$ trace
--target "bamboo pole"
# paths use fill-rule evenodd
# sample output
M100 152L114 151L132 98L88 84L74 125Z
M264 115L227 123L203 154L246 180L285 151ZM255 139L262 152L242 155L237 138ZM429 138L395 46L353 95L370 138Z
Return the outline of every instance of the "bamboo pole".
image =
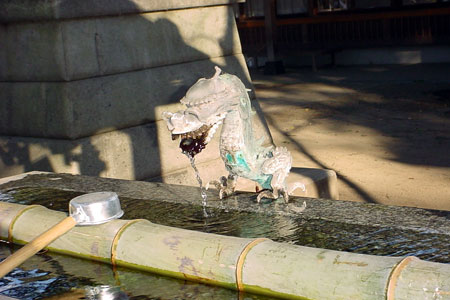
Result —
M49 250L124 266L178 278L211 284L238 290L290 299L400 299L446 299L450 297L450 265L428 262L411 257L385 257L357 254L278 243L265 239L248 239L210 234L157 225L145 220L115 220L105 224L89 227L76 227L49 245ZM16 204L0 202L0 238L6 240L10 239L17 243L26 243L65 217L64 213L57 212L38 206L27 209Z
M48 244L55 240L57 238L71 229L78 223L72 216L68 216L51 228L35 238L34 239L12 255L11 255L4 260L0 262L0 278L1 278L23 263L26 260L34 255Z

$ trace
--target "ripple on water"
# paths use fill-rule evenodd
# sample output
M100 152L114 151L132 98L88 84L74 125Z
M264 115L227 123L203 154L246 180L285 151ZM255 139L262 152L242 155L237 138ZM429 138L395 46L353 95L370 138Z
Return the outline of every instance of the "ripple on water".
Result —
M387 227L365 226L327 221L319 219L307 219L303 216L298 218L278 215L265 215L252 212L232 211L208 207L208 213L206 217L202 205L188 205L166 202L141 200L121 197L122 208L125 212L124 219L132 219L143 218L158 224L210 233L250 238L265 237L280 242L313 247L367 254L395 256L415 255L422 259L437 262L450 263L450 253L447 236L429 233L425 230L403 230ZM96 280L100 277L108 278L114 283L114 275L109 266L103 267L92 262L47 253L35 257L42 259L36 268L29 270L16 269L11 275L0 280L0 294L23 299L35 299L39 293L57 294L81 286L99 284ZM135 290L129 286L142 280L149 282L158 282L159 292L167 299L182 299L186 290L200 299L205 294L216 293L215 299L235 299L236 294L231 291L211 287L190 289L189 283L134 271L123 271L120 286L126 290ZM40 204L56 210L68 212L68 201L82 193L48 189L22 188L0 194L0 201L13 202L23 204ZM86 269L95 267L91 275L81 276L69 276L62 265L69 260L75 261L72 265ZM142 290L143 299L154 299L155 288ZM0 242L0 258L6 257L8 246ZM42 272L49 259L53 265L51 272ZM251 295L249 299L270 299ZM180 290L172 288L174 283Z

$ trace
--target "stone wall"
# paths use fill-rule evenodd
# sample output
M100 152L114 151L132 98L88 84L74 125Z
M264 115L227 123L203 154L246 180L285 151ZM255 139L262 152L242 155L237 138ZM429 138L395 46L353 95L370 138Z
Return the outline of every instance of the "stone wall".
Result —
M73 0L69 1L13 0L0 2L0 135L0 177L36 170L59 172L138 180L159 177L176 182L183 178L190 163L179 151L177 142L172 142L161 116L163 110L175 111L181 107L178 101L198 78L213 76L215 64L220 66L225 72L238 75L250 89L251 83L242 53L231 4L242 0L153 1L147 0ZM212 178L221 174L217 139L197 158L202 172ZM270 144L271 139L261 114L256 114L257 135L265 137Z

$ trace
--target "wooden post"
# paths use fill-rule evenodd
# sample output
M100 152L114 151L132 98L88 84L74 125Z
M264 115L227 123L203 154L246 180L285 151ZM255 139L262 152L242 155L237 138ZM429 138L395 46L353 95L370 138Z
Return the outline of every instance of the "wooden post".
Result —
M392 8L399 8L403 6L403 1L401 0L391 0L390 3Z
M244 3L240 3L236 4L238 8L238 20L240 21L247 18L245 11Z
M276 32L276 0L264 0L265 27L266 49L267 57L267 61L265 65L265 74L277 74L284 73L284 69L283 64L281 60L276 60L275 50Z
M307 0L308 2L308 14L309 16L313 16L317 15L317 1L315 0Z
M391 19L384 19L382 20L383 32L383 39L386 41L390 41L391 39Z
M276 26L275 22L276 22L276 6L275 0L264 0L265 25L265 36L266 40L267 56L269 61L274 61L275 57L274 42Z

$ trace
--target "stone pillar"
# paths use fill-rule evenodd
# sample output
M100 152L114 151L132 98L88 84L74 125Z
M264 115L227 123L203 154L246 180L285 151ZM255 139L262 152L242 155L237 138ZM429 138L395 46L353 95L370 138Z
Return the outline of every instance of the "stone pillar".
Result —
M177 142L172 142L160 113L165 110L175 111L181 105L178 101L198 78L213 76L215 64L226 72L239 76L248 88L252 88L249 75L242 52L231 4L242 0L185 0L181 1L107 0L74 0L68 1L50 0L13 0L0 2L0 177L36 170L140 180L182 172L189 166L189 160L180 153ZM211 145L197 158L200 165L215 164L219 157L217 145ZM270 134L262 125L258 132L271 142Z

